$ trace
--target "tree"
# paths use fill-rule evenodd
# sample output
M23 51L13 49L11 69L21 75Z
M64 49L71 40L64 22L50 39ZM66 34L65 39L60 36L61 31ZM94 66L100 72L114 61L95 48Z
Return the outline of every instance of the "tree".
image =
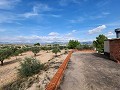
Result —
M34 46L40 46L40 43L35 43Z
M50 50L50 48L46 46L45 48L44 46L44 50L47 51L48 54L48 50Z
M1 50L0 53L0 58L1 64L3 67L3 63L4 59L5 59L9 58L12 54L12 53L11 49L4 49L6 50Z
M80 46L80 42L77 40L70 40L68 44L68 48L71 49L75 49L79 44Z
M59 48L58 47L54 47L56 48L53 48L52 52L55 53L56 58L57 57L57 53L60 52L61 52Z
M31 50L34 54L35 57L38 52L39 54L40 48L39 47L32 47Z
M3 62L5 58L5 54L4 56L5 52L6 51L0 50L0 58L1 64L3 67Z
M107 38L105 35L101 34L97 37L96 38L95 42L94 40L93 43L94 47L96 47L96 49L99 53L103 53L104 51L104 40L108 39Z

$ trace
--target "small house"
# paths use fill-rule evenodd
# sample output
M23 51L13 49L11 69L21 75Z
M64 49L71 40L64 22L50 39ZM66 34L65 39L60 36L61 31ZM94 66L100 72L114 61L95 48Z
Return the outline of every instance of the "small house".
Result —
M119 64L120 62L120 28L116 29L115 30L116 34L116 38L114 39L109 39L104 41L104 54L108 56L112 59L118 62Z

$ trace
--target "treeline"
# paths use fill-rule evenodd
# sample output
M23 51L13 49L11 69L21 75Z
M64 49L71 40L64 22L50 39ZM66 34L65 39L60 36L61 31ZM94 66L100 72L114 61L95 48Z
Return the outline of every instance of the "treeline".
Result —
M67 53L67 49L76 49L80 50L87 49L93 49L93 45L89 45L85 44L84 45L79 42L80 41L74 40L70 40L66 46L64 45L65 46L57 44L43 46L39 44L41 43L35 43L34 45L28 46L29 45L21 46L17 46L13 45L9 46L4 46L4 44L1 48L0 46L0 57L1 65L3 65L3 61L6 59L7 59L12 56L16 56L16 60L17 58L17 56L22 55L22 53L29 51L31 51L35 54L33 55L36 56L38 52L39 54L40 50L44 50L48 53L51 49L52 50L53 54L54 52L56 57L58 52L61 52L62 49L65 49L66 54Z
M60 50L65 49L67 48L64 46L59 46L59 44L55 44L51 46L40 46L40 44L38 43L35 44L33 45L35 46L27 46L27 45L22 47L18 46L5 46L1 47L0 52L0 57L1 65L3 65L3 61L6 59L7 59L12 56L16 56L16 60L18 55L23 55L21 54L28 51L32 51L34 54L34 56L38 55L36 54L40 52L40 50L44 50L48 53L51 49L53 53L55 53L56 56L59 51L60 53Z
M18 56L20 53L22 55L23 52L26 52L32 49L29 47L24 47L20 48L22 47L12 46L6 46L6 48L4 48L0 49L0 57L1 65L3 65L3 61L8 58L12 56Z
M68 44L68 48L71 49L77 49L79 50L90 49L88 50L93 49L93 45L83 44L82 44L77 40L70 40Z

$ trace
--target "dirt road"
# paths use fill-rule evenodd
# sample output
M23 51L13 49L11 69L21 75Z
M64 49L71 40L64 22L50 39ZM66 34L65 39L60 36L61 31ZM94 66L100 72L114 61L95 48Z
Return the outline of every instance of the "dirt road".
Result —
M73 54L66 70L65 75L62 82L60 86L60 90L120 90L120 64L118 64L108 59L107 59L100 55L94 53L76 52L77 53L73 53Z

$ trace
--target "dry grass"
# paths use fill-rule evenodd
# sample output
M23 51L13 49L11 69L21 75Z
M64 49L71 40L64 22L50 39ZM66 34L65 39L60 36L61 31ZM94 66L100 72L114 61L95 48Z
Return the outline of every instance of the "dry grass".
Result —
M33 53L29 51L30 52L23 53L22 56L17 56L18 59L16 61L16 57L11 57L11 58L4 61L4 66L0 66L0 87L1 87L8 84L17 80L17 69L19 66L19 60L20 62L23 58L28 57L34 56L34 54ZM54 54L52 52L46 53L46 51L39 51L41 52L37 54L36 59L37 59L42 63L46 63L47 62L54 57ZM60 54L65 52L64 51L63 49L61 53L58 53L59 56Z

